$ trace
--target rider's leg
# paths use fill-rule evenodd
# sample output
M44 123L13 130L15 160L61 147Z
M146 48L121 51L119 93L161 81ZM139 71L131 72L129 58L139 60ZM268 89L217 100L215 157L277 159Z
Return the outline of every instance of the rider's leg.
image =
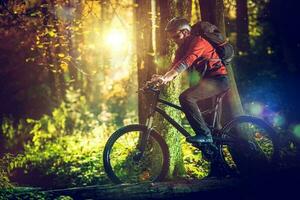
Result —
M191 126L196 134L196 136L190 137L186 140L189 142L212 142L210 130L207 126L202 116L199 108L197 102L205 99L210 98L228 89L228 82L227 77L220 77L216 78L208 78L201 81L196 85L189 88L182 93L179 98L180 103L183 110Z

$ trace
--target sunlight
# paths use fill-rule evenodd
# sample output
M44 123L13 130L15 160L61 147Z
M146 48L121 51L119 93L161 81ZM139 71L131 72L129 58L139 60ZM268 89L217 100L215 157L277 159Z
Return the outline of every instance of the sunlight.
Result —
M128 42L129 40L127 35L124 30L118 29L112 29L112 30L108 32L105 38L105 43L106 45L112 53L118 52L116 53L122 52L126 50L129 44Z

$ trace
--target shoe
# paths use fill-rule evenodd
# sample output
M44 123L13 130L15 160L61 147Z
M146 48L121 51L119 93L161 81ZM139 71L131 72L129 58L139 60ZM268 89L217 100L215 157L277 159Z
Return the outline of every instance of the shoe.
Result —
M186 141L190 143L212 143L213 141L212 137L209 133L209 135L201 135L203 134L199 135L201 134L193 136L187 138Z

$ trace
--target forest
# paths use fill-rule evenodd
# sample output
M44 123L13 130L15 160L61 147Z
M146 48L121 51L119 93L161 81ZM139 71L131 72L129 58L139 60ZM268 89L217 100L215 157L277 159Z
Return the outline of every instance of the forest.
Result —
M297 88L300 84L299 74L300 38L297 31L300 26L299 2L291 0L190 0L186 1L170 0L0 0L0 199L51 199L47 194L35 192L24 193L14 196L18 188L65 188L112 184L104 169L103 160L103 151L108 138L119 128L132 124L145 124L152 99L138 91L155 74L163 74L168 71L177 47L167 36L165 28L169 20L179 15L187 19L191 25L199 21L207 21L217 26L222 33L234 48L235 57L228 67L231 90L223 105L223 116L222 124L236 116L245 115L253 116L263 120L272 127L282 142L287 140L287 144L280 150L279 168L294 167L299 162L300 144L300 96ZM171 181L181 179L202 180L210 173L211 165L197 148L185 142L185 138L169 123L158 116L154 116L155 127L167 143L170 154L170 163L166 180ZM200 81L202 77L192 69L183 73L164 87L160 94L162 98L179 105L178 97L182 91ZM183 114L168 107L162 107L165 111L188 131L193 132ZM202 106L206 106L211 102L203 102ZM125 155L120 154L120 163Z

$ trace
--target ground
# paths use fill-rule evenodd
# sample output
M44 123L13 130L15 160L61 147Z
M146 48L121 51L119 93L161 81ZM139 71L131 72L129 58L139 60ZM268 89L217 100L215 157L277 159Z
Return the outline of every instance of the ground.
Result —
M42 190L53 197L57 197L63 195L67 195L77 200L89 199L98 200L138 200L161 199L175 200L206 199L211 199L250 200L262 199L266 200L283 199L300 199L300 168L296 167L294 168L288 169L261 175L257 177L240 177L218 178L207 178L200 180L186 180L139 184L103 185L99 185L66 189L46 190Z

